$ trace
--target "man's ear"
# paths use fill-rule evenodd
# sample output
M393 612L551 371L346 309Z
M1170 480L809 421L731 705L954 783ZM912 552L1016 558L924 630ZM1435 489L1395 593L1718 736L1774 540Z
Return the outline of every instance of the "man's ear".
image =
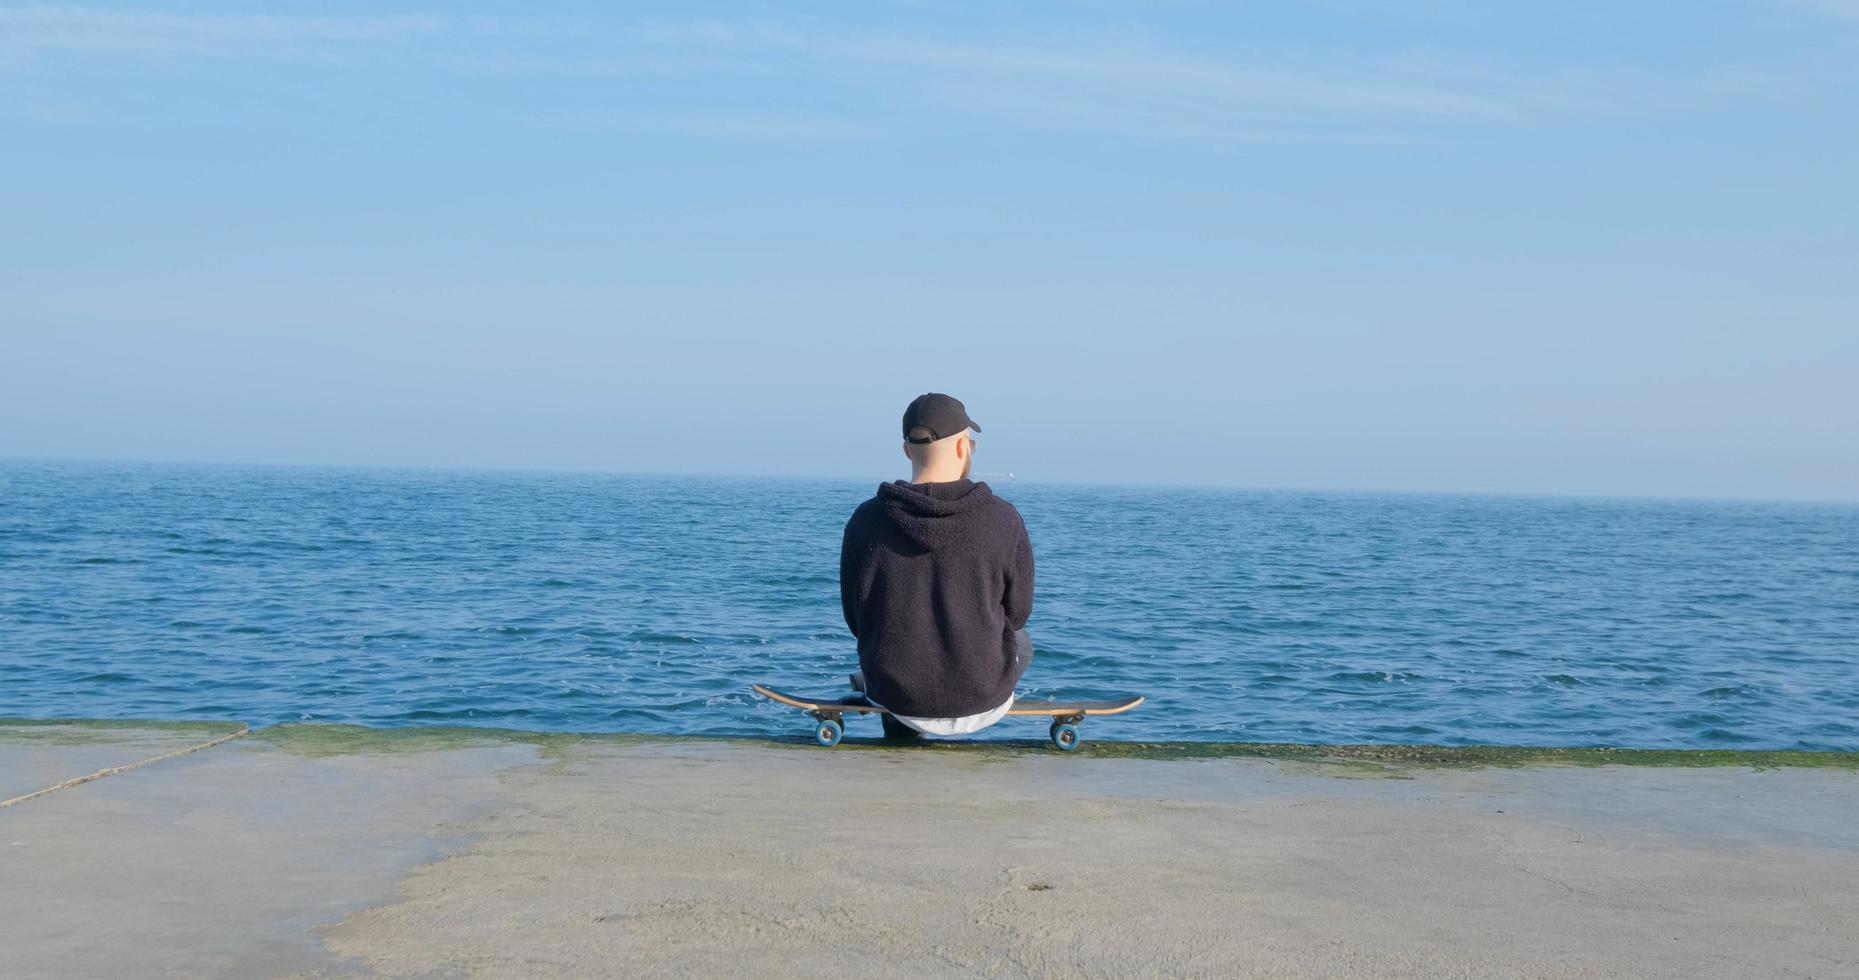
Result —
M903 453L907 459L910 459L910 445L907 441L901 444Z

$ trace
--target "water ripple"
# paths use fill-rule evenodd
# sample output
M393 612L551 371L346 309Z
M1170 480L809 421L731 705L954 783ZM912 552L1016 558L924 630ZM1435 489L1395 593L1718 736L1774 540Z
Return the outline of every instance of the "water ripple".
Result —
M0 715L245 718L257 724L296 720L737 734L799 732L800 716L745 695L754 680L832 692L854 663L836 596L837 549L845 515L873 489L867 483L249 468L0 463ZM1095 725L1093 737L1859 749L1859 508L1841 507L1017 486L999 487L1025 514L1039 558L1035 662L1021 689L1029 697L1145 692L1150 706ZM996 736L1039 734L1009 722Z

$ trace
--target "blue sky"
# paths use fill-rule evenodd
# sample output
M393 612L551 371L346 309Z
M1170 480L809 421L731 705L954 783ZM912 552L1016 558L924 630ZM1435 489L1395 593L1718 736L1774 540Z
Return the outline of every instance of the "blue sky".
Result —
M957 393L986 428L977 469L1038 479L1335 488L1859 500L1859 0L1542 3L1377 0L950 4L0 4L0 455L887 477L899 475L896 415L921 390Z

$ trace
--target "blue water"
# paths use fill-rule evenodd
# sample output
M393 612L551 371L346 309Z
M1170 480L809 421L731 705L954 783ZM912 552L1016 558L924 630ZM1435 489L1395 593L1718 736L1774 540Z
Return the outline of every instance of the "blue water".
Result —
M836 559L843 519L876 483L0 462L0 715L339 721L391 726L454 723L575 731L801 734L804 718L747 694L752 680L810 692L838 691L856 656L837 606ZM1859 507L1102 488L1011 484L997 487L1023 511L1037 552L1036 657L1020 691L1029 696L1147 693L1144 709L1090 723L1091 738L1808 748L1859 750ZM1036 738L1035 723L1008 721L995 734ZM876 722L853 720L851 734L876 734Z

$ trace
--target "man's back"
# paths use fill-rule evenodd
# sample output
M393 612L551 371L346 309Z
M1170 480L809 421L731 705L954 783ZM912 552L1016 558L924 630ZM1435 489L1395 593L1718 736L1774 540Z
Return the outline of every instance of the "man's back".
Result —
M905 716L958 717L989 711L1005 702L1028 664L1030 648L1014 639L1032 610L1034 563L1026 529L1017 511L985 484L962 479L940 483L887 483L856 510L846 525L841 560L842 603L847 624L856 637L867 691L873 700Z

